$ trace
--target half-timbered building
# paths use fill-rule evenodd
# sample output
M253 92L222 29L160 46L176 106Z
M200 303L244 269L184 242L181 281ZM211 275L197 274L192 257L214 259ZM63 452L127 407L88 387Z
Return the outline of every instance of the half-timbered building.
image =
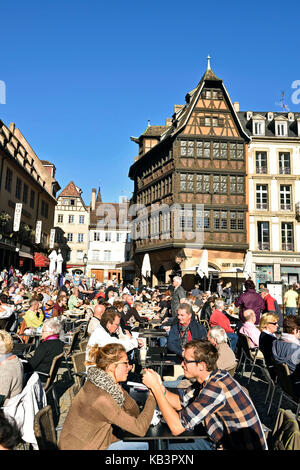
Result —
M151 264L153 284L168 282L176 259L182 259L181 265L182 273L196 273L193 269L199 263L204 247L208 250L210 272L221 272L235 266L242 266L245 253L248 248L247 233L247 211L246 178L247 146L249 138L240 123L238 115L222 80L215 75L208 62L207 70L196 87L186 95L186 105L175 105L172 119L167 119L165 126L149 126L140 137L130 138L139 145L139 153L129 171L129 176L134 182L134 190L130 208L134 220L132 234L134 257L139 275L145 253L149 253ZM194 277L184 276L187 288Z

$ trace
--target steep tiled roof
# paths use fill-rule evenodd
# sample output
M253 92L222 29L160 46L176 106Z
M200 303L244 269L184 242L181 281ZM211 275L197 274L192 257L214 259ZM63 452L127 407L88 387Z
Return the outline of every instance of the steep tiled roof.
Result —
M76 186L72 180L62 191L59 195L58 197L64 196L65 197L81 197L81 195L78 190Z

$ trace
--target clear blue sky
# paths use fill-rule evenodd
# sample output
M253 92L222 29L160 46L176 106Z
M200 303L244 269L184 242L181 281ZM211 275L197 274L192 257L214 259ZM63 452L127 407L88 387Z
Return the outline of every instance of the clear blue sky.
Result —
M299 18L300 10L299 1L280 2L276 1L229 2L217 1L213 2L166 0L146 2L137 1L71 0L51 1L18 0L1 4L1 48L0 79L6 83L6 104L0 104L0 117L6 125L13 121L21 130L40 158L53 162L57 169L57 179L63 189L71 179L82 189L85 202L90 202L92 188L101 184L103 201L117 202L120 194L130 196L133 186L128 177L128 170L137 152L137 145L130 141L130 136L139 136L146 128L148 119L155 125L164 125L166 117L171 117L174 104L184 104L185 94L197 85L206 68L206 57L210 53L212 70L223 79L233 101L239 101L241 110L268 110L279 111L280 91L285 91L287 104L291 111L300 111L300 105L291 103L293 81L300 80Z

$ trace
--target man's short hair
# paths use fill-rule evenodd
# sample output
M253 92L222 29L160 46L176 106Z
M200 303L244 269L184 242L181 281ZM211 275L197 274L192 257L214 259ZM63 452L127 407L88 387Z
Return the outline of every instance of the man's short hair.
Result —
M194 349L194 357L197 362L204 362L206 365L207 371L212 371L217 370L217 361L219 357L219 353L215 346L214 346L207 340L200 339L198 340L193 340L187 343L184 348L185 350L190 349Z
M267 288L261 288L261 293L269 293L269 289Z
M0 297L0 301L5 304L7 303L9 297L5 294L1 294Z
M227 343L228 337L227 339L227 335L225 331L221 326L217 325L216 325L211 328L210 327L209 333L210 337L216 340L217 344Z
M191 304L187 303L181 303L177 308L177 313L179 309L180 310L185 310L186 312L187 313L191 315L193 314L193 310Z
M295 329L298 330L300 330L300 318L293 315L289 315L285 317L283 321L283 332L288 334L292 334Z
M100 322L101 326L106 327L107 323L113 323L115 318L115 317L119 317L121 320L121 315L113 308L110 308L106 309L101 318Z
M249 309L248 309L244 311L243 314L245 320L247 321L252 317L250 316L254 315L256 319L256 315L254 311L255 310Z
M223 310L224 308L225 303L224 300L220 299L216 299L215 302L215 308L219 310Z
M173 279L173 281L175 281L180 284L182 283L182 278L179 276L175 276Z

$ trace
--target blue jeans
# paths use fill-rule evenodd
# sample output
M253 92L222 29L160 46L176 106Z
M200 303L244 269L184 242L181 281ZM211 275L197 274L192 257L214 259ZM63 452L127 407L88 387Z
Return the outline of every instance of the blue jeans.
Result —
M181 381L185 378L184 375L179 376L176 380L172 381L164 381L162 382L165 387L172 388L177 388L177 387Z
M202 438L198 439L196 439L192 442L183 441L179 442L176 440L169 442L168 447L169 450L215 450L215 446L212 442Z
M230 346L233 351L235 350L238 339L238 335L235 333L226 333L228 337L230 340Z
M148 442L137 441L135 442L129 442L131 441L125 442L121 440L120 440L118 441L113 443L105 450L148 450L149 446Z
M286 315L296 315L296 307L286 307Z

